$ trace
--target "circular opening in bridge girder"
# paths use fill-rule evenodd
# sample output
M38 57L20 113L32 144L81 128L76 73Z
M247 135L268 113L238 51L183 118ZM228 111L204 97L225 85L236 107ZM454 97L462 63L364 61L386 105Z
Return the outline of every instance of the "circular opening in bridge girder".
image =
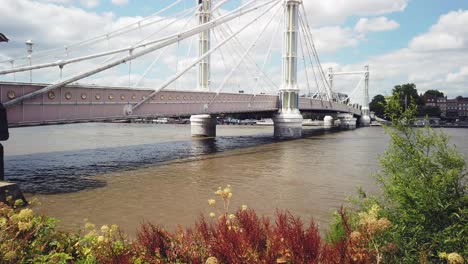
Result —
M81 99L84 100L88 99L87 98L87 94L86 93L82 93L81 95Z
M55 92L54 91L50 91L47 93L47 97L51 100L55 99L56 97Z
M101 98L101 97L98 93L96 96L95 94L95 99L99 101Z
M133 99L131 100L135 100L136 99L136 95L134 93L131 98Z
M114 99L114 95L113 94L109 94L108 97L108 99L112 101Z
M72 99L72 94L69 92L68 91L65 95L65 99L68 100Z
M125 96L124 95L120 95L120 98L123 102L125 100Z
M16 98L16 95L15 91L10 90L10 91L7 92L7 97L11 100L15 98Z

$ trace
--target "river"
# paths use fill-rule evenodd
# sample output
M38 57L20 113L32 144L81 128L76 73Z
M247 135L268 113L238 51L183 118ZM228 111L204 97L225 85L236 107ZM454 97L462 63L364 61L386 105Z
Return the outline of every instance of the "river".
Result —
M59 218L61 227L68 230L78 230L87 220L96 224L117 224L130 234L134 234L140 224L149 221L172 229L179 225L190 226L203 214L211 212L207 202L219 186L231 185L233 189L232 211L244 204L262 214L272 216L277 209L286 209L308 222L313 218L322 230L329 223L332 211L346 203L347 197L355 194L358 186L372 192L379 191L372 176L378 169L378 159L388 143L388 137L382 128L364 128L346 131L326 131L316 128L305 128L304 137L296 140L281 141L272 139L273 127L249 126L217 126L218 137L214 139L191 139L189 125L117 124L88 123L57 126L48 126L10 129L10 139L4 143L6 179L19 183L29 200L36 199L41 203L35 206L38 211ZM467 129L445 129L446 133L452 137L451 142L456 145L463 154L468 155Z

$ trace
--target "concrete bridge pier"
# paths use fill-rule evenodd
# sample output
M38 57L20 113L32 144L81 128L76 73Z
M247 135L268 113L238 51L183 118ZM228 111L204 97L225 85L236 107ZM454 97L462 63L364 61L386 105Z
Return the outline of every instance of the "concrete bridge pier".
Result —
M216 132L217 118L210 115L205 114L203 115L193 115L190 117L191 127L191 133L192 137L216 137Z
M359 118L359 122L360 126L365 127L369 127L371 123L371 119L369 115L364 115Z
M332 116L328 115L324 117L324 128L329 129L329 128L333 128L334 126L334 118Z
M340 128L345 129L355 129L357 126L357 118L356 118L351 114L338 114L338 118L340 121Z
M302 115L298 112L299 113L288 113L281 112L273 118L274 126L274 136L278 138L298 138L302 136L302 127L303 119Z

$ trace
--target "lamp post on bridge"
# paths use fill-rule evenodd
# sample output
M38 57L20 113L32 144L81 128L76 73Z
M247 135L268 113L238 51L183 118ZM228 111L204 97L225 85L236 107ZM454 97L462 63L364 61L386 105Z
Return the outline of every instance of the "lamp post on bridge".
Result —
M27 48L28 58L30 67L31 65L32 67L32 58L33 46L34 44L32 40L27 40L25 44L26 44ZM30 70L30 81L32 84L32 70Z
M285 28L283 44L283 82L282 87L279 91L279 113L273 118L274 124L274 136L281 138L294 138L302 136L302 128L303 118L299 110L299 90L297 82L297 72L298 38L298 13L299 7L302 3L302 0L285 0Z
M216 124L217 122L216 117L206 114L201 115L193 115L190 117L191 127L191 135L194 137L212 137L216 136ZM211 68L210 61L210 56L208 56L199 62L199 66L197 88L198 91L206 92L210 92L210 72ZM202 25L211 21L212 13L212 0L195 0L198 7L197 13L199 20L199 25ZM199 55L200 57L210 51L211 39L211 29L207 29L199 34Z

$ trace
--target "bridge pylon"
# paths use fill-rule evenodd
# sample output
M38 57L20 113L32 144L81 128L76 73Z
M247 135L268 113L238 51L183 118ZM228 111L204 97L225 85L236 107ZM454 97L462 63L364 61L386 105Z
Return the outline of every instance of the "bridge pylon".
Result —
M190 119L191 123L191 133L193 137L216 137L216 126L217 122L216 118L210 115L204 114L202 115L192 115ZM211 68L210 61L210 56L208 56L200 61L198 68L198 74L197 91L210 92L210 72ZM199 20L199 25L202 25L211 21L212 15L212 0L195 0L198 7L197 13ZM201 57L210 51L211 41L211 30L207 29L199 34L199 56Z
M302 3L302 0L285 0L285 13L284 17L285 21L285 29L283 43L283 82L282 87L279 91L279 113L273 118L274 124L274 136L282 138L294 138L302 136L302 128L303 118L299 110L299 90L297 82L297 68L298 46L298 36L299 32L298 19L298 12L299 8Z
M368 65L364 66L365 72L365 81L363 97L362 114L362 115L359 121L361 126L370 126L371 120L370 116L369 99L369 80L370 74Z

